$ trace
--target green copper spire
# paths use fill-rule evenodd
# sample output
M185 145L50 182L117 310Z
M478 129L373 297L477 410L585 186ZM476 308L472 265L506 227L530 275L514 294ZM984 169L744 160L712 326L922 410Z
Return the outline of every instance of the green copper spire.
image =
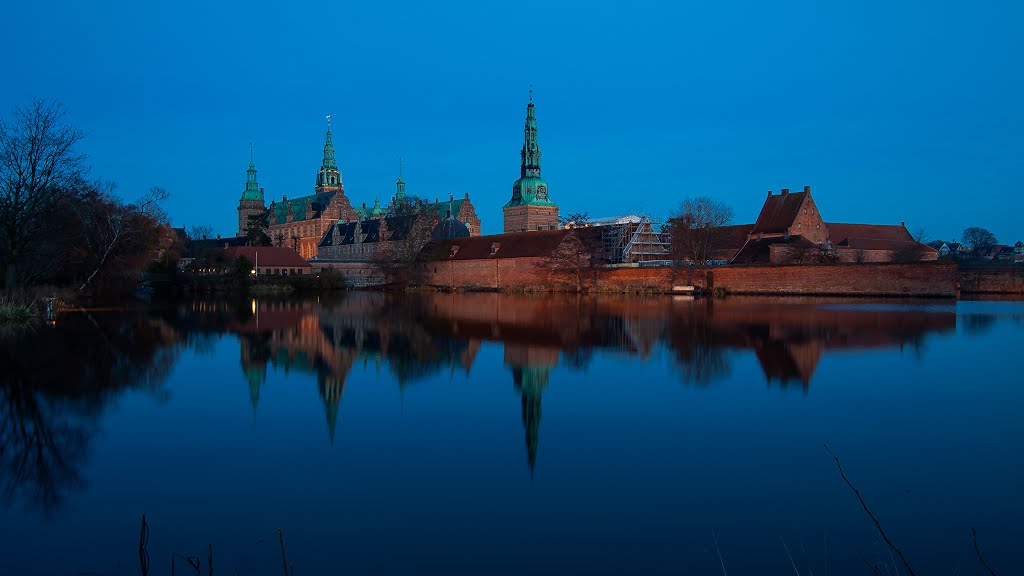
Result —
M530 91L530 99L527 109L527 117L524 131L525 133L524 144L521 150L521 177L540 177L541 161L541 152L539 146L537 125L534 106L532 96L533 89L531 84Z
M332 139L330 124L331 115L327 115L327 128L324 148L322 165L318 173L316 186L318 190L324 187L342 187L342 182L341 174L337 167Z
M527 113L524 131L524 142L521 152L521 177L514 183L512 199L504 206L508 207L524 205L555 206L548 196L548 185L541 177L541 151L539 146L537 122L535 115L535 108L532 97L533 88L531 84L530 91L530 100L527 107Z
M404 202L406 197L405 187L405 183L403 179L402 164L402 160L400 156L399 176L396 183L396 187L395 202L400 203Z
M257 180L257 173L253 159L253 150L252 143L250 143L250 162L247 170L246 187L241 198L243 200L264 201L263 194L259 187Z

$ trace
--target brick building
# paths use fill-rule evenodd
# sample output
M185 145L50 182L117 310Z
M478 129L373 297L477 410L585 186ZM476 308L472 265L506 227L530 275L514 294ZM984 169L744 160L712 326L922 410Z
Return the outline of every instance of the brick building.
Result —
M336 223L351 224L362 222L364 228L379 226L367 223L393 215L399 206L410 201L406 196L405 184L400 167L395 194L387 208L382 208L378 199L370 209L364 202L360 208L354 208L345 193L341 171L337 165L328 116L328 125L321 166L317 174L314 194L290 199L285 195L280 202L272 202L266 209L263 189L258 186L255 166L251 156L247 177L246 186L238 205L238 236L245 236L250 217L269 210L268 233L274 246L289 247L307 260L317 257L325 235ZM433 207L425 207L434 212L436 221L443 220L449 209L467 227L471 235L480 235L481 223L467 192L462 199L450 198L448 203L440 203L436 198Z
M239 257L243 257L253 264L255 274L259 276L266 275L307 275L311 273L312 269L311 265L300 257L293 249L284 247L267 247L240 246L223 249L230 263L236 261Z
M559 227L559 207L550 200L546 181L541 178L541 151L539 147L537 125L531 89L530 101L527 107L527 114L524 132L524 142L521 152L521 177L514 182L511 200L503 206L504 233L544 230L553 230Z
M717 256L726 261L737 264L766 263L772 264L826 262L852 263L869 262L932 261L938 259L938 251L915 240L903 223L896 225L856 224L825 222L811 194L810 187L806 185L802 192L791 193L787 188L776 196L770 190L755 224L722 227L715 240Z

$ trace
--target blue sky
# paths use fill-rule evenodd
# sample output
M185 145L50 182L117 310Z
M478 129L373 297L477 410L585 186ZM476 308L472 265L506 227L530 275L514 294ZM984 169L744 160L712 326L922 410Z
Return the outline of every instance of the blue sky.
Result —
M37 96L63 99L71 120L89 133L82 149L90 155L94 175L114 181L129 199L158 184L174 194L167 207L175 225L212 224L223 234L233 234L252 139L261 183L270 199L311 194L322 151L325 114L332 114L337 157L352 204L390 199L402 155L409 193L431 198L470 193L486 233L501 231L501 209L518 174L527 88L534 83L545 177L562 212L588 211L593 217L643 212L663 218L687 196L710 195L733 205L737 222L753 221L768 189L811 187L826 220L923 226L932 238L957 237L966 225L987 226L1003 242L1024 239L1022 58L1024 6L1014 2L629 2L464 2L204 3L92 2L16 2L4 10L2 114Z

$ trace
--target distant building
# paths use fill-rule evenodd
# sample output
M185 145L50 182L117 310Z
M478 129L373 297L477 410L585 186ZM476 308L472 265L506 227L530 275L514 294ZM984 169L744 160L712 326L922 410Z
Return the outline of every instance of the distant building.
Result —
M223 250L228 261L232 263L242 256L252 263L255 275L307 275L311 273L312 267L293 250L285 247L266 247L239 246L227 248Z
M291 248L306 260L316 258L327 231L338 222L349 224L382 219L395 213L398 206L409 201L406 197L405 184L400 166L395 195L388 206L382 207L377 199L369 209L364 202L361 207L354 208L346 195L341 172L337 163L328 119L322 162L316 176L314 194L290 199L284 195L280 202L272 202L269 207L269 220L268 233L274 246ZM246 186L238 205L238 236L246 236L250 216L261 214L266 209L263 189L258 186L256 169L250 151L250 163L247 172ZM462 200L451 199L444 205L435 199L434 208L436 220L441 221L449 208L465 224L472 235L480 235L481 224L467 192Z
M537 125L531 91L530 101L527 107L527 114L524 132L524 142L521 152L521 176L513 184L512 198L503 206L504 233L544 230L556 230L559 226L559 208L549 198L548 186L541 176L541 151L539 146Z
M806 186L802 192L790 193L789 189L783 189L781 194L775 195L770 191L756 222L747 229L743 226L729 228L721 243L728 244L726 251L736 244L736 235L748 229L747 238L729 261L737 264L765 263L854 262L925 261L938 259L938 250L916 241L904 225L887 225L828 223L824 221L811 195L810 187Z

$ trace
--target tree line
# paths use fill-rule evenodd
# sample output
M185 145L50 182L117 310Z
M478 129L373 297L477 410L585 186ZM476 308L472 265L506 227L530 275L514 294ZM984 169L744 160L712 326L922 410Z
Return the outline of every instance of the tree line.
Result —
M5 292L18 292L39 285L52 285L90 294L112 289L134 286L143 270L159 265L172 266L180 247L161 204L169 195L164 189L155 186L130 203L116 195L114 183L89 177L86 155L77 150L84 136L83 131L67 121L65 107L58 101L37 99L17 108L6 119L0 119L0 270Z

